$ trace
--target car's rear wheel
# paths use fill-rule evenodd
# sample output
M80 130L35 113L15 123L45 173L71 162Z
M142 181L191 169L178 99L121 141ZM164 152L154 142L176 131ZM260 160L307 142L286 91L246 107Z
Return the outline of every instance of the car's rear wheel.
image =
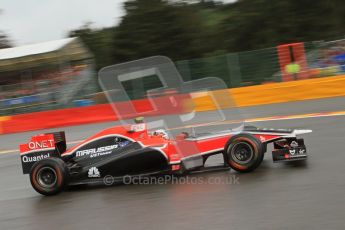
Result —
M55 195L61 192L67 184L69 175L67 166L66 166L65 162L58 158L49 158L41 160L35 163L32 168L30 174L30 179L32 187L39 193L45 195L49 196L51 195Z
M264 147L262 143L256 138L252 135L248 134L240 134L232 137L227 143L225 147L225 151L227 163L231 168L237 171L242 172L249 172L255 170L261 163L263 159L264 155Z

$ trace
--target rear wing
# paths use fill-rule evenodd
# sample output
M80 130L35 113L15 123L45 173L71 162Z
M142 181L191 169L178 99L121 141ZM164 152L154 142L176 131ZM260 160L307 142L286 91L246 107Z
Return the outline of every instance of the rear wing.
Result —
M51 157L60 157L62 153L66 151L66 141L64 132L56 132L54 133L50 133L37 135L32 137L28 143L22 144L19 145L21 160L22 164L23 174L29 174L31 169L35 162Z

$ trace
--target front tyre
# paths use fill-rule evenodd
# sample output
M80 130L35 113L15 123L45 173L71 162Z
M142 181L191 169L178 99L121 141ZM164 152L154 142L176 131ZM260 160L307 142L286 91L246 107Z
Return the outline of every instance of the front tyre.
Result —
M225 159L227 160L227 164L233 169L239 172L249 172L255 170L261 163L263 159L265 149L262 143L256 138L250 134L240 134L232 137L227 143L225 147Z
M61 192L67 184L69 176L68 169L64 161L58 158L48 158L42 160L35 163L32 168L30 174L30 179L32 187L40 194L48 196L55 195Z

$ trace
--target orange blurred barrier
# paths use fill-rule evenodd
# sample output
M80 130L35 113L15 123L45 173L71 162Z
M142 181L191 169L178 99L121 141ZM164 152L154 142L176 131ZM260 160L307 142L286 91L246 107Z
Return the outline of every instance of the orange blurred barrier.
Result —
M104 105L90 106L86 107L55 110L39 112L23 114L11 116L11 119L3 122L2 129L2 133L9 133L22 132L43 129L49 128L53 128L65 126L99 122L103 121L107 121L114 120L116 117L110 105L106 104L102 104Z
M194 107L196 111L207 111L214 110L218 107L224 108L228 108L232 106L242 107L304 100L326 98L330 97L345 96L345 75L340 76L330 77L278 83L272 83L260 85L229 89L227 90L231 95L234 101L234 104L218 100L218 106L213 102L211 98L216 96L221 97L222 92L213 92L212 96L207 93L198 93L193 95ZM12 133L74 125L86 124L99 122L114 121L118 119L109 103L99 105L76 108L65 109L24 114L16 115L9 117L0 117L0 133ZM148 116L178 113L182 111L186 111L186 107L193 108L190 102L184 103L180 107L166 106L162 109L154 111L151 104L148 100L137 100L133 102L135 109L138 113L144 113ZM171 99L167 96L158 102L163 105L166 99ZM121 106L120 102L117 106Z
M150 101L146 99L131 101L133 102L119 102L115 104L119 108L126 108L133 103L135 114L126 114L124 112L120 118L114 111L111 104L104 104L74 108L63 109L39 112L15 115L5 119L0 123L1 127L0 134L9 133L21 132L67 126L86 124L110 121L115 121L119 119L128 119L136 116L143 115L149 116L178 113L185 109L183 103L176 103L176 106L169 106L170 104L166 101L171 99L167 96L165 96L155 99L156 106L160 105L159 109L154 109ZM182 97L184 100L186 97Z
M229 89L229 92L234 101L235 106L240 107L270 104L287 102L314 99L326 98L330 97L345 96L345 74L340 76L330 77L303 80L278 83L274 83ZM216 107L209 95L198 97L193 99L198 111L203 111L214 110Z
M4 133L3 128L3 126L4 122L9 120L11 118L8 116L1 116L0 119L0 134Z

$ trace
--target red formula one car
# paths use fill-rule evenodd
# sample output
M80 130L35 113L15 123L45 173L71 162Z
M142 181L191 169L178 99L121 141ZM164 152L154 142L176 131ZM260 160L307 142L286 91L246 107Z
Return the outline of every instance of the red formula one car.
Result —
M240 172L251 172L261 164L269 143L273 143L274 149L272 153L274 161L286 161L305 160L307 156L303 139L298 139L297 135L311 132L311 130L261 129L251 126L244 126L240 129L190 135L186 133L182 133L173 138L169 138L164 130L159 130L149 133L145 124L140 122L132 125L113 127L102 131L71 148L66 150L65 132L60 132L37 135L32 137L29 143L20 145L21 160L24 174L30 174L31 184L36 191L45 195L55 195L69 185L89 183L103 180L106 176L120 179L126 176L153 175L171 173L181 174L195 170L202 170L208 157L215 154L222 154L225 166Z

